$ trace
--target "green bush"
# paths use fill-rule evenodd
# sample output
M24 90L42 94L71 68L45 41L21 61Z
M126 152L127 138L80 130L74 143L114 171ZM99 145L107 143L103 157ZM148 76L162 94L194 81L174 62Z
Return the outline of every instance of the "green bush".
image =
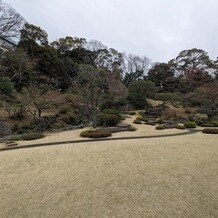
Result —
M150 81L138 80L140 81L134 81L129 84L128 89L128 99L131 105L132 105L137 109L144 109L147 104L146 98L151 98L156 95L157 89L154 83Z
M156 125L156 130L162 130L166 129L164 125L158 125L157 127Z
M200 126L205 127L213 127L215 126L211 123L204 123Z
M64 107L63 107L59 109L59 113L62 114L67 114L68 112L68 108Z
M198 113L205 114L209 117L210 117L214 116L216 112L215 111L213 107L207 106L202 106L202 107L198 109Z
M10 136L9 140L14 141L20 141L22 139L22 135L13 135L11 136Z
M186 115L187 114L191 114L191 111L189 110L185 110Z
M202 133L211 134L218 134L218 129L206 129L202 130Z
M218 121L213 121L211 122L214 127L218 127Z
M144 122L148 122L147 118L139 117L136 118L136 119L141 121Z
M98 129L100 130L93 130L85 131L81 132L80 136L86 138L103 138L110 137L112 135L109 131L105 130L104 130Z
M45 135L41 133L30 133L22 135L21 139L25 141L32 140L40 139L45 137Z
M120 121L119 117L117 115L111 114L99 114L97 117L97 125L100 126L116 126Z
M132 112L127 113L130 115L136 115L136 112L132 111Z
M138 119L136 119L132 122L135 124L142 124L142 121Z
M184 124L185 129L186 128L196 128L197 126L195 122L190 121Z
M137 129L135 127L131 126L129 126L127 130L128 131L136 131Z
M115 115L121 119L121 114L119 110L118 110L107 109L105 110L101 113L106 114L110 114Z
M182 125L178 125L180 124L176 125L176 127L174 128L182 130L187 129Z
M10 79L11 78L5 77L0 77L0 94L10 95L14 89L13 84Z

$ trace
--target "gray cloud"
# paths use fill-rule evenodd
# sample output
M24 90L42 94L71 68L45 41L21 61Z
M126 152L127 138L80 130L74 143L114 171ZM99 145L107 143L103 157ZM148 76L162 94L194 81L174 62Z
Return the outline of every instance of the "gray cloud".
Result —
M218 0L121 0L41 0L5 0L9 3L21 13L29 22L42 27L48 32L50 40L54 40L67 35L82 37L89 39L96 39L108 46L116 49L141 55L146 55L154 61L167 61L175 57L182 50L195 47L205 49L214 60L218 55L218 45L217 41L218 37Z

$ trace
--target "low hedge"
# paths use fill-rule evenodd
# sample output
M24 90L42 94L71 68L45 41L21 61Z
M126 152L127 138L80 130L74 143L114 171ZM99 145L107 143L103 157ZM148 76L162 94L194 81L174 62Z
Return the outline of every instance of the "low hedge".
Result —
M127 130L128 131L136 131L137 129L135 127L131 126L129 126Z
M105 130L91 130L87 131L84 131L80 133L80 136L86 138L103 138L110 137L112 135L109 131Z
M45 135L41 133L30 133L22 135L21 139L25 141L32 140L40 139L45 137Z
M26 141L31 140L35 140L40 139L45 137L45 135L41 133L25 133L27 134L17 135L12 135L9 139L13 141L18 141L22 140Z
M176 125L176 127L174 128L182 130L187 129L182 125L178 125L180 124Z
M142 124L142 121L138 119L136 119L132 122L135 124Z
M143 117L138 117L135 119L139 120L143 122L148 122L148 119Z
M163 130L167 128L163 125L158 125L157 127L156 125L156 130Z
M195 122L190 121L184 124L185 129L186 128L196 128L197 126Z
M204 123L200 126L205 127L213 127L215 126L211 123Z
M205 128L207 129L202 130L202 133L209 134L218 134L218 129L212 128L214 129L210 128Z

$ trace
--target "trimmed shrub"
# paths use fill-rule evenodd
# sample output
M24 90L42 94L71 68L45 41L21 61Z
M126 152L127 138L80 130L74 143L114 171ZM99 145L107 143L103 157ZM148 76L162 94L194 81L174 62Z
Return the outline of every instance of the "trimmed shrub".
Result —
M218 127L218 121L213 121L211 122L214 127Z
M197 126L195 122L190 121L184 124L185 129L186 128L196 128Z
M209 134L218 134L218 129L206 129L202 130L202 133Z
M187 129L182 125L178 125L180 124L176 125L176 127L174 128L182 130Z
M144 122L148 122L147 118L139 117L136 118L136 119L141 121Z
M164 125L158 125L157 127L156 125L156 130L162 130L166 129Z
M189 110L185 110L186 115L187 114L191 114L191 111Z
M142 124L142 121L138 119L136 119L132 122L135 124Z
M14 136L10 136L9 140L14 141L18 141L22 139L22 135L12 135Z
M32 140L40 139L45 137L45 135L41 133L30 133L22 135L21 139L25 141Z
M128 131L136 131L137 129L135 127L131 126L129 126L127 130Z
M117 115L111 114L99 114L97 117L97 125L100 126L116 126L120 121L119 117Z
M80 133L80 136L86 138L103 138L110 137L112 135L109 131L105 130L104 130L98 129L100 130L94 130L84 131Z
M106 114L111 114L115 115L121 119L121 114L119 110L105 109L107 110L105 110L101 113Z
M161 124L163 124L163 119L158 119L157 118L156 123Z
M132 112L127 113L130 115L136 115L136 112L132 111Z
M205 127L213 127L215 126L211 123L204 123L200 126Z

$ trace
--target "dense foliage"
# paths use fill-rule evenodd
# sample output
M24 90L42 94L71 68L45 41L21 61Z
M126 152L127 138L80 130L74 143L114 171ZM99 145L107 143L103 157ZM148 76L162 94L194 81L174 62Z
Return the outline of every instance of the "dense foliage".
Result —
M18 18L17 22L13 23L13 27L4 28L4 34L0 27L0 34L6 38L19 35L19 42L17 47L0 53L0 105L10 119L31 119L31 123L37 126L38 119L51 114L55 119L49 126L61 127L68 125L87 123L111 126L119 123L121 116L119 111L143 109L147 106L146 98L162 100L164 106L168 103L199 108L198 112L205 114L211 119L218 115L218 83L217 79L218 71L218 61L210 59L207 52L196 48L183 51L174 59L166 63L151 63L149 58L131 54L123 54L113 48L109 48L96 40L89 41L83 38L67 36L50 43L46 31L32 24L25 23L22 17L14 10L0 0L0 6L5 12L10 11L11 15L10 19Z

